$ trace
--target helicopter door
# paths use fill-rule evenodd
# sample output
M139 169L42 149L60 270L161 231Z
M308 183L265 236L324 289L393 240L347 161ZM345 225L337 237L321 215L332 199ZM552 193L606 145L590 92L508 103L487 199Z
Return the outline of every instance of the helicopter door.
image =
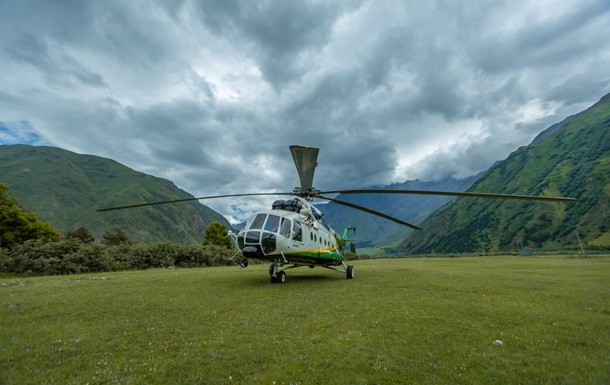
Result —
M296 221L293 222L292 237L293 241L302 242L303 242L303 236L302 227L301 223L300 223Z
M282 236L286 238L290 238L291 224L291 220L287 218L283 217L281 219L281 223L279 232Z

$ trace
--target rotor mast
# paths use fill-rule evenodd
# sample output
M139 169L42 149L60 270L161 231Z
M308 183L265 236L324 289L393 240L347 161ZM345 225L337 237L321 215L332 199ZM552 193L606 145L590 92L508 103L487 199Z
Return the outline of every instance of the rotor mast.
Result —
M308 199L319 195L319 191L313 187L313 180L319 151L319 148L309 147L297 145L291 145L290 149L300 180L300 187L295 187L294 194L301 197Z

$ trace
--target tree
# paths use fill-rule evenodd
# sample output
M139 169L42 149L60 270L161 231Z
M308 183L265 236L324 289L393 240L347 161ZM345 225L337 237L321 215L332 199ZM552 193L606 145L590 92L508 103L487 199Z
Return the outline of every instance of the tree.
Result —
M107 231L103 236L103 243L107 245L131 244L130 240L121 228L117 226L113 226L111 230Z
M91 233L86 227L82 226L74 230L67 232L65 238L68 239L78 239L84 243L87 244L94 243L95 239Z
M0 247L10 250L16 246L28 240L40 240L44 242L59 241L60 237L59 231L53 228L49 223L42 221L33 213L25 210L20 207L17 200L10 195L8 185L0 182Z
M203 242L203 246L212 245L216 245L220 246L225 247L229 249L233 247L232 241L228 233L226 227L222 223L218 222L212 222L206 230L205 236Z

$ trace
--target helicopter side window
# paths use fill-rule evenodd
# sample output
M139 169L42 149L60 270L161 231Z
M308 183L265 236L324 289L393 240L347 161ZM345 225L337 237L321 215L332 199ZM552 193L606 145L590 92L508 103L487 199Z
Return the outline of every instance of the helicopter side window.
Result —
M293 233L292 231L293 236L293 240L301 242L303 241L303 237L302 230L300 223L295 221L294 223L293 221Z
M290 237L291 223L290 219L285 218L281 218L280 232L280 236L281 235L285 237L288 238Z
M278 232L279 227L280 217L276 215L269 215L265 224L264 229L267 231L274 232Z
M250 226L250 229L261 229L265 220L266 216L266 214L257 214L255 218Z

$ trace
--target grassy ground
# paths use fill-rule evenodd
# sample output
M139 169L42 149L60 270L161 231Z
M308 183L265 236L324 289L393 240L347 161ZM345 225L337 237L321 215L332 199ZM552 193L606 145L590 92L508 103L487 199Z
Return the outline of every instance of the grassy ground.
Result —
M589 259L495 257L491 258L356 260L354 281L326 269L289 269L286 285L270 285L266 266L148 271L0 280L0 384L182 384L376 384L401 383L434 384L610 384L610 257Z

